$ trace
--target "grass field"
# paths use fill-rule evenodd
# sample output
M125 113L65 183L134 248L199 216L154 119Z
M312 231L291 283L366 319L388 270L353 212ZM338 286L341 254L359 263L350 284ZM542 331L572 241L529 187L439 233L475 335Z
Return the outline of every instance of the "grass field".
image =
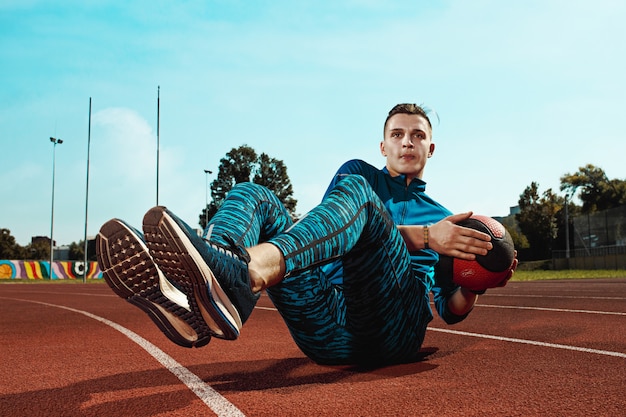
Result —
M517 270L513 276L512 281L523 281L546 280L569 279L583 279L606 278L626 278L626 270L535 270L529 271L521 270Z

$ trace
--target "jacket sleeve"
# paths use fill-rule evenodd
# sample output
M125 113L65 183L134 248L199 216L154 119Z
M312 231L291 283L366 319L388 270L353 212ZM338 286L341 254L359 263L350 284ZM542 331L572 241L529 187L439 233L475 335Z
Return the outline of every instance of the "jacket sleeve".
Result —
M448 303L450 297L460 289L460 286L453 282L451 276L447 276L441 273L435 273L435 284L432 289L436 309L440 317L448 324L454 324L463 321L468 316L471 311L461 316L454 314L449 310Z

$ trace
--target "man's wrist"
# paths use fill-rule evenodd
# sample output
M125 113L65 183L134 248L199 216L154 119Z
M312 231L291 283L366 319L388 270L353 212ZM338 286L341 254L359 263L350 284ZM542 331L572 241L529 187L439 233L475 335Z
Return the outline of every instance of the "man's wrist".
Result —
M466 287L460 287L463 292L468 295L470 294L473 295L481 295L485 293L486 291L486 289L482 290L473 290Z

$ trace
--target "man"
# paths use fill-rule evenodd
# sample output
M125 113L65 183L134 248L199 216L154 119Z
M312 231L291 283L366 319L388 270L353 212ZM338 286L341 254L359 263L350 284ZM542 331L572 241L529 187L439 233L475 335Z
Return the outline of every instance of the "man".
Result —
M98 258L106 280L116 293L142 309L172 341L183 346L204 346L213 337L236 339L243 324L249 316L262 290L266 291L285 321L296 343L305 354L319 364L381 364L411 361L417 358L428 324L432 319L428 296L432 290L438 313L449 325L465 319L475 304L478 295L453 283L450 276L435 276L434 267L441 254L471 260L492 248L489 235L455 224L469 217L471 213L454 215L425 194L424 167L435 150L430 120L422 108L413 104L399 104L391 110L384 125L384 137L379 147L387 165L381 171L359 160L349 161L338 170L321 203L295 224L277 197L264 187L250 183L237 184L200 237L185 223L164 207L155 207L146 213L143 223L144 235L121 221L114 219L104 224L97 239ZM516 259L507 278L499 285L504 285L517 266Z

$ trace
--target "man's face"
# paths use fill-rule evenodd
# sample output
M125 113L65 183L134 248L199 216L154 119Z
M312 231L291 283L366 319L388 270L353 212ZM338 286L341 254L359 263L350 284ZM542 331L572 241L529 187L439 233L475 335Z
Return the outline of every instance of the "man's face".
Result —
M434 151L435 146L431 141L431 130L427 120L423 116L408 114L396 114L389 119L385 128L384 135L384 139L380 145L381 152L386 158L386 165L388 170L392 176L397 176L401 174L407 175L407 183L414 178L422 178L427 159L431 156Z

